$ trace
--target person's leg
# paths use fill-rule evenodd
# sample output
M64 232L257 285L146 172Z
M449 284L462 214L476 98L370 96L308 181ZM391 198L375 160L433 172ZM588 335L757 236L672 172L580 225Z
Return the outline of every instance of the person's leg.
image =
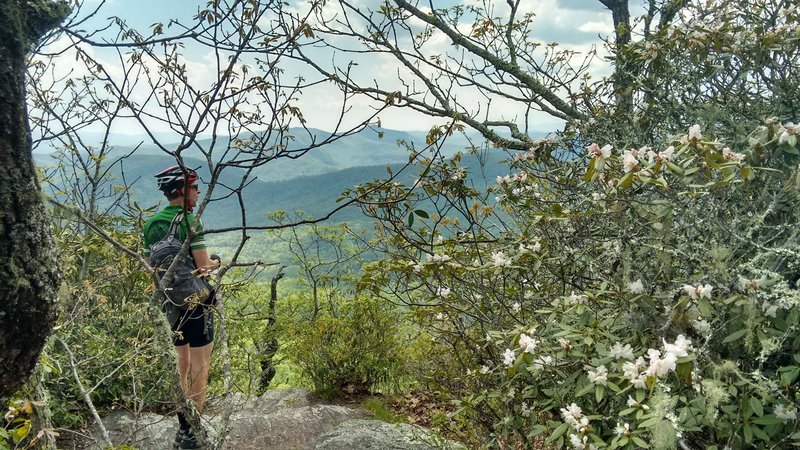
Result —
M188 394L195 404L198 411L202 412L205 404L206 392L211 355L213 348L213 343L209 343L201 347L193 347L189 348L191 364L191 370Z
M191 394L189 380L189 374L191 363L191 356L190 347L187 343L179 346L175 346L175 350L177 355L177 360L180 377L180 381L182 390L187 397Z

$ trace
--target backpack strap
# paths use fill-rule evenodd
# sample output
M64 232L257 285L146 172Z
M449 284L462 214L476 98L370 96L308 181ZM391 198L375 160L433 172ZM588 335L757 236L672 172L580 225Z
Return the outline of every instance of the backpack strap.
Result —
M179 232L180 223L183 218L183 212L178 212L175 217L171 223L170 228L167 234L170 234L179 240L180 239Z

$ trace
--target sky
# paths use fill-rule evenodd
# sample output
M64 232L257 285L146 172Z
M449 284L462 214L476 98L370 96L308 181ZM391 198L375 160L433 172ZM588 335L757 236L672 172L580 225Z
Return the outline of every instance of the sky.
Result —
M545 43L558 41L562 47L584 54L595 48L602 53L602 40L612 33L611 13L597 0L522 0L521 13L531 12L536 15L532 36ZM183 0L168 1L156 0L84 0L83 9L84 13L94 6L102 6L97 15L82 27L88 29L108 21L111 16L119 17L134 27L149 30L155 22L167 24L172 18L184 22L191 19L207 1ZM341 106L341 93L326 84L304 91L296 100L310 127L326 130L334 129ZM397 62L386 56L368 59L351 55L319 53L323 60L345 63L349 58L359 63L355 70L360 81L368 83L372 80L383 85L397 84ZM427 117L406 109L394 108L379 115L383 128L414 131L427 130L434 124L442 124L444 120ZM214 71L213 54L208 48L187 48L184 56L190 78L200 86L210 83ZM357 123L370 115L376 106L363 97L352 100L345 124ZM493 104L492 118L521 121L523 113L520 109L520 105L498 99ZM535 114L530 122L532 132L550 132L562 126L561 120L542 114ZM114 55L107 49L89 49L112 73L115 69ZM481 5L484 0L433 0L434 8L448 7L458 3L465 5ZM287 69L293 75L310 79L319 76L305 66L288 64ZM452 52L453 46L447 37L441 36L432 40L434 48L429 51ZM609 66L598 57L589 71L597 78L609 73ZM504 0L486 0L492 5L495 15L503 15L508 8ZM363 8L375 9L381 4L381 0L351 0ZM469 98L475 94L468 90L457 93L467 105L473 100L476 106L481 102L480 98ZM138 135L135 125L129 124L115 132ZM302 8L304 2L293 1L291 7ZM328 1L329 7L335 8L337 2ZM158 131L162 125L152 124L153 129ZM64 60L69 61L70 55L65 53Z

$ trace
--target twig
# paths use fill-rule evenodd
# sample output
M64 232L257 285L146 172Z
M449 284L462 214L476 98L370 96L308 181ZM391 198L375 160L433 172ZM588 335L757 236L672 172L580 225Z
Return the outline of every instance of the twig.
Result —
M67 354L71 371L74 379L78 387L83 399L93 416L101 432L103 440L108 447L113 447L113 443L111 441L108 433L88 393L84 387L78 374L73 354L66 343L62 339L55 337L56 341L61 344Z

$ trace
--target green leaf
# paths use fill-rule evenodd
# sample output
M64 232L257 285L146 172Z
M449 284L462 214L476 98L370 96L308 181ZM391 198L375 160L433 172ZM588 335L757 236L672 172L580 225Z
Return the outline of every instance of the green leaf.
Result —
M555 429L553 433L549 436L545 442L546 443L550 443L554 441L563 435L568 429L569 425L565 423L564 423Z
M684 174L684 170L679 166L675 164L668 161L665 161L666 165L669 170L673 173L679 176L680 176Z
M415 214L420 217L425 219L429 219L429 216L427 212L423 210L418 209L414 211Z
M746 442L751 443L753 439L753 434L752 429L749 424L745 424L743 427L744 437Z
M408 227L412 227L414 222L414 214L412 213L410 213L408 217Z
M726 343L734 341L739 339L743 337L748 331L746 328L745 329L739 330L727 336L723 341L723 343Z
M759 427L755 427L752 427L753 433L760 439L766 442L770 441L770 436Z
M762 417L757 418L751 421L752 423L760 425L765 425L782 424L783 420L778 418L772 414L769 414Z
M750 408L758 417L762 417L764 415L763 406L759 399L751 396L750 401Z
M634 178L634 174L633 172L629 172L621 178L618 183L621 188L625 189L630 188L633 184Z
M601 402L604 396L605 392L605 386L601 385L597 385L595 388L595 398L598 403Z
M584 176L584 181L592 181L595 177L595 167L597 158L592 158L587 168L586 173Z
M538 435L542 433L547 430L547 427L546 427L542 425L534 425L531 430L528 434L528 437L533 437Z
M581 397L587 394L592 391L593 387L593 385L592 384L588 384L581 389L581 390L576 393L576 397Z
M649 444L639 437L637 436L631 436L631 440L637 445L642 448L649 448Z
M788 387L797 379L800 374L800 367L792 367L788 369L790 370L785 370L781 375L781 381L782 385Z
M698 302L698 308L702 316L709 317L713 316L713 309L709 300L705 298L701 298Z

